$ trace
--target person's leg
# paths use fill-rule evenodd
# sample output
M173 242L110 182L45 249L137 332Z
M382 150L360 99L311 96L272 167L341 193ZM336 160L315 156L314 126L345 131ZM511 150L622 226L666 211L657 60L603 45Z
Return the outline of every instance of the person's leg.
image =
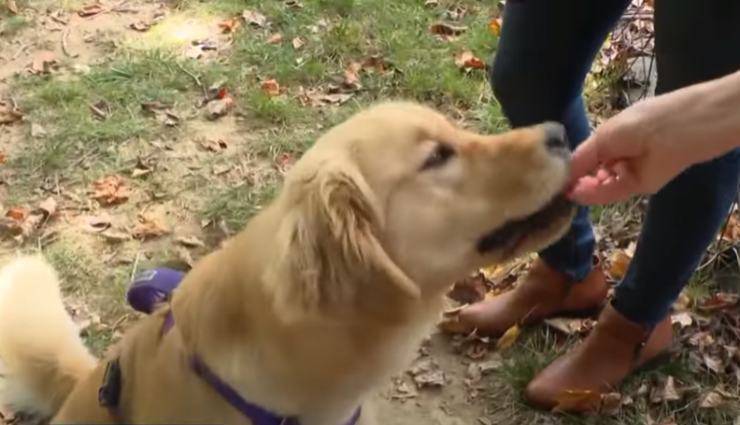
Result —
M547 0L517 0L507 2L504 13L502 32L490 77L493 90L512 126L516 127L529 125L549 120L560 121L565 125L571 146L575 147L589 135L590 129L581 94L583 82L595 56L609 32L630 0ZM491 335L499 335L516 323L530 324L548 316L569 312L592 310L602 305L608 289L603 274L599 269L591 270L594 239L586 208L580 208L567 235L540 253L540 257L514 290L488 301L472 305L460 312L459 319L466 327Z
M520 0L507 2L504 12L502 33L491 71L491 86L507 118L514 127L530 125L549 120L561 121L565 126L573 149L591 133L581 94L583 82L600 47L628 4L629 0L579 0L555 1ZM591 269L594 239L586 207L580 207L568 235L540 253L541 258L549 265L574 281L584 280Z
M634 259L623 281L617 288L613 306L631 321L650 326L655 325L666 317L672 304L694 271L726 216L736 194L740 169L740 151L735 151L723 157L688 169L651 198ZM724 76L740 69L740 2L733 0L714 0L697 2L690 0L658 0L656 6L656 47L658 79L657 93L664 93L689 85Z
M694 270L728 212L737 189L740 169L740 152L736 151L723 157L688 169L651 198L647 214L634 259L623 282L618 287L612 305L601 315L594 331L577 347L551 364L530 383L526 392L527 399L541 407L552 408L560 395L569 390L611 391L636 368L663 352L670 346L672 335L669 308ZM740 69L740 3L735 0L656 0L656 53L658 69L658 92L663 93L692 84L719 77Z

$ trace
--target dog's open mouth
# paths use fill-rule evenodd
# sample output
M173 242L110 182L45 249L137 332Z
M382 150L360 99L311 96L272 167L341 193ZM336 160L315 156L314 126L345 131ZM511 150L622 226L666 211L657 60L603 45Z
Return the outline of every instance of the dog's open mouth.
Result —
M534 213L523 218L510 221L503 226L482 237L477 244L477 249L479 253L486 253L495 250L502 250L510 252L520 246L529 235L535 234L548 228L563 218L571 215L574 207L573 203L562 195L559 195L554 198L541 209Z

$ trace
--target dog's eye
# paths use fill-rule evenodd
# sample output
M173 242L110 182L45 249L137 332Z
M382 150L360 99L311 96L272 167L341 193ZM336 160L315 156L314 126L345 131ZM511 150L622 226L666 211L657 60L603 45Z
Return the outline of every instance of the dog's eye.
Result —
M453 148L448 145L443 143L439 143L435 149L424 162L421 168L422 171L425 170L441 166L448 162L448 160L454 156L455 152Z

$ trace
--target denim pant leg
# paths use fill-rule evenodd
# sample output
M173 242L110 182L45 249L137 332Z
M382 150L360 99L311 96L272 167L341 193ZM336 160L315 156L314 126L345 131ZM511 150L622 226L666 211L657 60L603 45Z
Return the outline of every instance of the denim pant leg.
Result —
M668 313L672 304L698 265L707 247L711 243L727 214L736 194L740 169L740 150L736 150L720 158L692 167L677 177L651 199L634 258L623 281L617 288L613 306L632 321L651 326L661 321ZM658 92L664 93L681 87L719 77L740 69L740 3L736 0L656 0L656 52L658 76Z
M578 146L589 134L590 130L581 94L583 82L600 47L628 4L630 0L509 0L505 6L502 31L490 76L492 88L512 126L516 127L535 124L547 120L559 121L564 124L572 147ZM582 206L565 237L540 253L541 258L551 266L577 281L582 280L590 272L594 243L594 237L586 208Z

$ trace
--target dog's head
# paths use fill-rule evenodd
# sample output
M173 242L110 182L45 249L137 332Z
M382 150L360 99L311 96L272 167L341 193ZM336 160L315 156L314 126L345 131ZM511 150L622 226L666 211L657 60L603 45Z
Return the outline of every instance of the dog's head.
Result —
M550 243L563 233L572 219L573 207L560 195L568 177L568 152L562 127L556 124L544 124L493 135L481 135L458 128L438 113L425 107L409 103L387 103L361 112L328 132L298 161L286 178L284 189L277 201L283 217L277 237L279 255L268 269L269 278L276 281L276 299L283 309L326 311L340 305L352 305L352 299L364 288L374 291L400 291L407 297L417 298L427 294L439 294L453 282L480 267L507 260Z

